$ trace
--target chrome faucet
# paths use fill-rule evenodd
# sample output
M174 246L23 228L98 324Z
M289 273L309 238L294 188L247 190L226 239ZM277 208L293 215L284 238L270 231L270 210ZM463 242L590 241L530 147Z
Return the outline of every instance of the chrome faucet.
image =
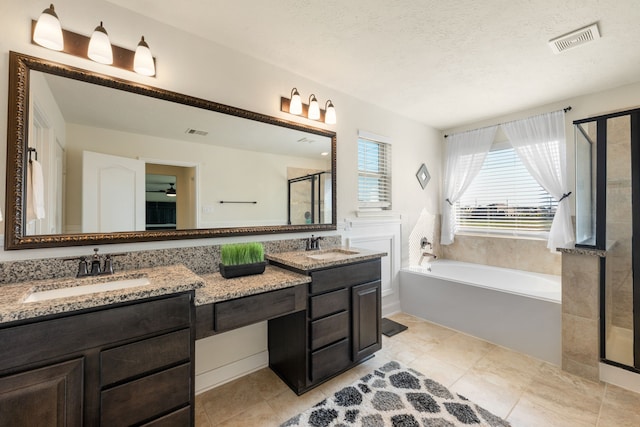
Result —
M306 246L305 251L315 250L319 250L320 248L319 241L323 239L323 237L322 236L314 237L314 235L310 235L312 236L306 239L302 239L306 242Z

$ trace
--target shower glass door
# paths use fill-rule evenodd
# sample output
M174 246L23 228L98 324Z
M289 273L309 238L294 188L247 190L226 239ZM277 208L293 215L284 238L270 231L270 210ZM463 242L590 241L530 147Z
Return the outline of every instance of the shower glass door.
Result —
M601 357L604 362L640 371L640 109L636 109L582 120L575 121L576 152L576 246L606 251L606 256L601 262L600 320L601 324Z

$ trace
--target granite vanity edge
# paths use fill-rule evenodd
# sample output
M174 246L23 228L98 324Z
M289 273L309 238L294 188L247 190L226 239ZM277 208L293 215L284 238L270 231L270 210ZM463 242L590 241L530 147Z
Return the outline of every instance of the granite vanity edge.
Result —
M210 304L276 290L309 283L311 282L311 277L284 269L271 265L267 265L264 273L228 279L223 278L219 272L199 275L203 278L205 284L203 287L196 290L195 306Z
M557 248L558 251L565 254L576 255L595 256L603 258L607 256L607 250L600 249L582 248Z
M93 276L76 279L72 278L31 281L5 285L2 286L2 299L0 303L0 324L7 323L58 314L70 314L75 311L106 306L148 298L195 290L205 285L204 280L187 268L181 265L148 268L125 272L107 276ZM78 296L59 298L44 301L24 303L24 299L35 290L45 290L59 288L69 284L80 285L84 282L90 284L112 280L125 279L143 276L149 278L150 284L138 287L87 294Z

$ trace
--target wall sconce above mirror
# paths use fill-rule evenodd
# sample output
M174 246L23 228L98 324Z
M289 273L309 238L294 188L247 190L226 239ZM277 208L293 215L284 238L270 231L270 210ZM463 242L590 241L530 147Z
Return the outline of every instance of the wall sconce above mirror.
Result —
M86 36L63 29L53 4L48 8L44 10L37 21L32 21L32 43L54 50L59 51L78 57L92 60L99 63L113 66L147 76L156 76L155 62L148 45L143 35L135 51L119 47L111 44L107 33L102 22L95 29L90 38Z
M327 124L336 124L336 115L335 108L331 100L326 100L325 109L321 109L314 93L310 95L308 104L302 103L300 95L296 87L291 90L291 98L281 97L281 111L291 114L304 116L311 120L321 121Z

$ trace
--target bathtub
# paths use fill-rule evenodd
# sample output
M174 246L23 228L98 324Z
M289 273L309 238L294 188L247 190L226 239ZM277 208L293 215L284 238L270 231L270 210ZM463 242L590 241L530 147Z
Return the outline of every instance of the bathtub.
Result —
M522 352L557 365L561 365L561 277L449 260L437 260L423 266L402 268L400 272L400 304L403 312L483 339L496 344Z

